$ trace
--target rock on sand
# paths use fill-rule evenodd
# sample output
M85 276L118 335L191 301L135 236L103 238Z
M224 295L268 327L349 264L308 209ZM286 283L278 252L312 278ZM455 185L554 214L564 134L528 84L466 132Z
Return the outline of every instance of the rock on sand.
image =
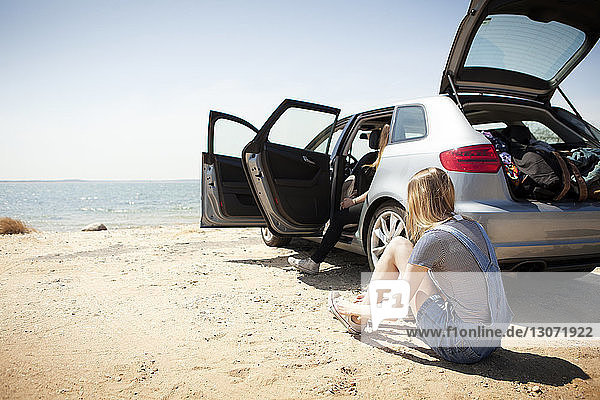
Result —
M104 224L98 223L92 223L94 224L90 224L83 228L82 231L103 231L107 230L107 228Z

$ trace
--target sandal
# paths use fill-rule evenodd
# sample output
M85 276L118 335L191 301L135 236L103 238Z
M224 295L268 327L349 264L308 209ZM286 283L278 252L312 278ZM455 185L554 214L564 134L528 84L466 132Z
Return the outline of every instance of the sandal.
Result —
M350 334L358 335L362 333L363 327L362 325L357 323L352 320L351 316L342 314L338 311L337 306L337 300L340 296L340 292L332 291L329 295L328 302L329 310L333 315L347 330Z

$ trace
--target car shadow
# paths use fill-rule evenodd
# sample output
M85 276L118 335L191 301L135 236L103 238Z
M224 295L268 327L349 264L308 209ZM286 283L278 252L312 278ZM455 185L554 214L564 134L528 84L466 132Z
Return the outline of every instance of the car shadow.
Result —
M450 362L441 358L431 349L417 345L412 342L391 339L385 334L376 334L372 333L367 335L355 336L355 339L383 351L429 367L436 367L458 372L469 375L475 375L492 379L522 383L534 383L555 386L563 386L577 379L587 380L591 377L578 366L564 359L527 352L522 352L499 348L484 360L474 364L459 364ZM382 341L392 344L404 346L404 348L396 349L382 345Z
M368 263L366 257L346 251L334 248L328 255L324 263L321 264L321 270L319 274L313 275L304 274L296 271L288 262L289 255L258 259L230 260L226 262L259 265L266 267L278 268L291 271L299 274L298 279L304 283L321 290L359 291L361 288L361 272L369 272ZM293 239L289 244L283 247L296 252L290 256L305 258L309 257L319 244L305 239Z

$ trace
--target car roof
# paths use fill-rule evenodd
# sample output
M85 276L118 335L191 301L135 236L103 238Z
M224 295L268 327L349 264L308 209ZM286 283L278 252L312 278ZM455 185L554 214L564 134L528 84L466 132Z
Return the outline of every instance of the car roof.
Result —
M364 114L373 114L385 111L392 111L396 107L400 106L413 105L425 105L425 106L434 102L438 102L442 99L448 99L450 95L444 94L438 94L438 95L422 97L414 98L395 102L391 104L386 105L382 105L362 111L347 115L339 119L337 123L347 122L349 118L355 115Z

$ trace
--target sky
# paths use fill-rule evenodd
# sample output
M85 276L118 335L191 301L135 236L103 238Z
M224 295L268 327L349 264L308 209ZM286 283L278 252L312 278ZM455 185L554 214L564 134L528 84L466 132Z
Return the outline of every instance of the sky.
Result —
M339 107L344 115L406 99L438 94L441 76L456 29L466 11L469 1L283 1L78 1L0 0L0 180L59 179L198 179L201 154L205 149L209 109L235 114L259 127L284 98L294 98ZM600 125L600 51L597 46L561 86L582 115L596 126Z

